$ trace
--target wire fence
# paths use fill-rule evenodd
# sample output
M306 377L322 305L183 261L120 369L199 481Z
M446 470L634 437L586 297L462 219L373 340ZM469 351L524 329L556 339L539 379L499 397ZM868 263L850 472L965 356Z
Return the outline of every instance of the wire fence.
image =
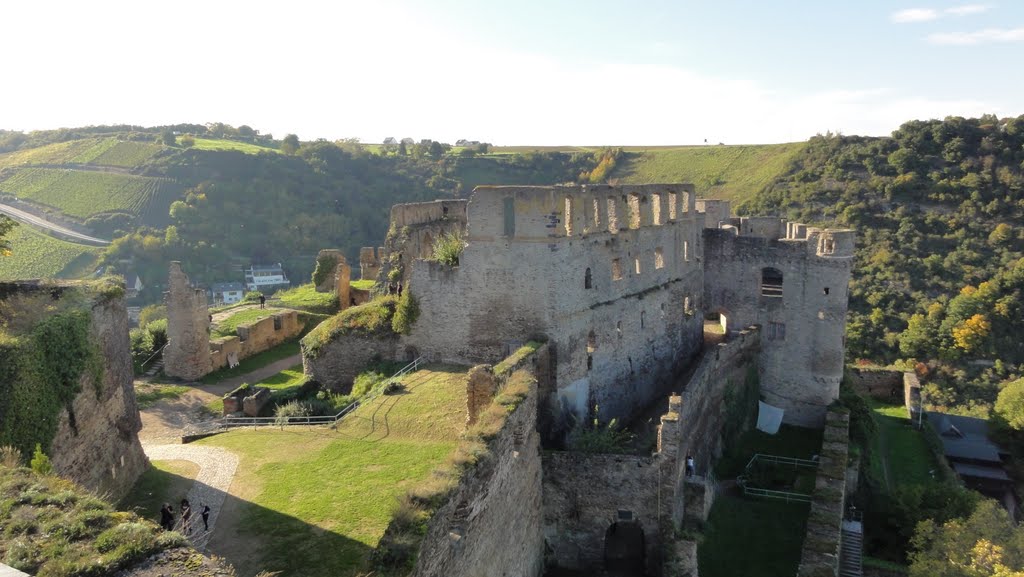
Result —
M812 460L756 453L745 468L745 474L737 478L737 483L742 489L745 496L758 497L782 500L789 502L810 503L812 499L810 494L788 491L775 490L751 486L747 476L751 470L759 461L766 462L776 465L791 466L795 468L817 469L819 465L818 460Z

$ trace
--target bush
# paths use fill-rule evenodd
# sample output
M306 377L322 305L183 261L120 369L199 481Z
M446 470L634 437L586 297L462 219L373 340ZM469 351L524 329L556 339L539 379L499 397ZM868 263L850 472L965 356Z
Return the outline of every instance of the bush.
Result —
M319 286L325 282L329 277L335 273L338 264L338 260L334 254L325 254L317 258L316 267L312 275L312 283L314 287Z
M465 241L461 234L453 233L455 234L442 234L435 240L432 250L432 258L440 263L451 266L458 266L460 256L465 246Z
M411 290L407 287L400 298L392 320L392 329L397 333L404 335L409 335L419 315L419 308L418 301L411 295Z
M603 426L599 422L598 413L599 409L595 405L592 419L589 425L578 423L570 433L569 438L569 444L572 450L589 453L623 453L633 437L631 433L620 429L617 419L613 419Z
M47 455L43 452L39 443L37 443L31 461L31 469L38 474L45 475L51 474L53 470L51 461Z
M246 293L241 302L253 303L254 302L259 302L260 297L264 295L259 291L251 291Z
M23 460L23 455L17 448L9 445L0 446L0 467L14 468L21 467Z
M144 307L141 311L139 317L139 328L145 328L152 322L167 318L167 309L166 305L158 305L155 304Z

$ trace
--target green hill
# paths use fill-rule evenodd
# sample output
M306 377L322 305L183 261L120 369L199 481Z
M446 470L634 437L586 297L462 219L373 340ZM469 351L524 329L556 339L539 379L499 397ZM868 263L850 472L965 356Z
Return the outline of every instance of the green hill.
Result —
M739 204L751 198L790 170L793 162L807 143L789 143L768 145L660 147L637 151L626 148L623 158L610 177L624 183L664 183L685 182L694 183L699 196L726 199Z

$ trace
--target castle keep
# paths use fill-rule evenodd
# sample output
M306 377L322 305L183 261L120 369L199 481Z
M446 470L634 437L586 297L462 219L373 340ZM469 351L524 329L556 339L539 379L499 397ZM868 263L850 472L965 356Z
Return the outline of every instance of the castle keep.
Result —
M733 218L725 201L697 200L692 184L645 185L485 186L476 188L469 200L399 205L392 208L392 228L381 255L380 281L401 279L418 302L421 313L410 334L395 338L377 352L386 357L427 359L464 364L494 363L533 337L547 340L556 359L552 389L541 393L542 410L552 416L553 432L598 407L601 419L630 420L656 399L703 347L705 315L716 315L729 333L753 325L761 326L758 370L765 401L785 410L785 422L821 427L827 405L836 398L842 375L845 317L854 239L853 231L814 228L776 218ZM325 363L317 357L360 357L367 343L341 338L307 360L307 374L328 385L350 384L355 368L349 363ZM456 267L429 260L431 241L441 234L464 231L466 245Z

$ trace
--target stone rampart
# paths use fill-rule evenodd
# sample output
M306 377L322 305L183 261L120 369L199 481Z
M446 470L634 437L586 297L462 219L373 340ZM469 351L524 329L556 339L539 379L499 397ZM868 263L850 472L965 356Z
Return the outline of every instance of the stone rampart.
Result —
M488 443L489 455L464 475L446 502L432 517L410 577L499 577L510 576L537 577L541 574L544 550L541 528L541 473L540 440L536 428L538 387L533 384L524 400L509 415L497 436ZM500 391L511 375L521 368L544 380L547 371L548 355L545 345L532 354L525 356L512 366L479 372L480 378L493 380L484 388Z
M842 525L846 492L846 478L849 438L849 413L829 411L827 417L818 470L797 577L821 577L838 575Z
M904 378L904 372L895 370L856 368L852 367L847 369L847 376L850 386L859 394L883 400L898 401L902 395Z
M320 271L321 278L320 282L315 286L315 291L323 293L336 291L336 268L344 263L347 267L347 261L343 252L339 249L323 249L318 252L316 261L318 270L322 263L328 266L327 271ZM329 265L333 261L335 265ZM314 277L318 276L315 271Z
M417 259L432 259L434 242L446 235L464 236L466 227L466 212L467 200L458 200L396 205L392 208L390 228L383 248L379 253L380 270L375 279L385 286L389 283L401 282L404 286L408 286L411 276L411 265Z
M302 332L303 324L299 321L297 310L283 311L251 323L238 325L236 331L237 336L223 337L209 342L209 355L211 371L228 366L229 357L234 353L239 361L274 347L296 337Z
M344 335L325 344L314 358L303 354L304 373L311 379L320 383L327 388L335 392L347 393L351 391L354 378L372 362L379 360L394 360L399 358L399 341L397 337L370 337L354 335Z

